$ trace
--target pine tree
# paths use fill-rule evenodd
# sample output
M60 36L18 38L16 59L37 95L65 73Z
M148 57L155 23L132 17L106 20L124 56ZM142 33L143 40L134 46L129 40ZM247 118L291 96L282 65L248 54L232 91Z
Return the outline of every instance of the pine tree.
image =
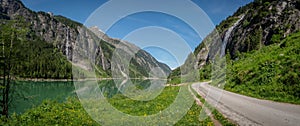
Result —
M1 62L0 60L1 66L1 74L2 80L0 88L0 95L3 95L0 99L0 104L2 108L1 113L3 115L7 117L8 117L9 102L11 101L9 95L10 97L10 88L12 83L12 79L13 79L11 74L12 68L17 64L18 56L14 54L20 51L14 48L14 47L23 42L25 37L28 32L25 21L22 19L17 17L15 20L8 20L10 21L5 20L1 21L3 23L1 24L0 25L1 30L0 33L0 38L2 50L1 51Z

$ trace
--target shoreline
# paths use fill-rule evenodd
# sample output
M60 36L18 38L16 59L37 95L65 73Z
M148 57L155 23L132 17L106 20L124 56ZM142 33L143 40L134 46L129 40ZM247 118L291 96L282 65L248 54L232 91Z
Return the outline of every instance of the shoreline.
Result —
M98 79L94 78L78 79L53 79L37 78L17 78L19 79L15 79L15 81L26 81L41 82L63 82L78 81L87 81L102 80L111 80L114 78L96 78Z
M41 82L63 82L78 81L101 81L108 80L121 79L123 78L93 78L77 79L53 79L37 78L17 78L19 79L15 79L15 81L26 81ZM156 78L131 78L129 79L144 80L149 80L158 79Z

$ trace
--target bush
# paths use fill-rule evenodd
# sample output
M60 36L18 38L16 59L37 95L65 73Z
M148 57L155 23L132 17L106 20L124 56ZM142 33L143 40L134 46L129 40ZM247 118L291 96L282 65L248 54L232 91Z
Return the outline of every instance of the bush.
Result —
M281 35L279 34L274 34L271 39L271 43L269 44L279 43L281 40Z
M73 98L69 98L65 103L60 103L53 101L46 100L39 106L35 108L29 110L21 115L19 115L13 114L9 119L3 118L0 121L0 125L20 125L18 126L25 125L99 125L98 123L91 119L89 115L85 112L80 103L78 99Z

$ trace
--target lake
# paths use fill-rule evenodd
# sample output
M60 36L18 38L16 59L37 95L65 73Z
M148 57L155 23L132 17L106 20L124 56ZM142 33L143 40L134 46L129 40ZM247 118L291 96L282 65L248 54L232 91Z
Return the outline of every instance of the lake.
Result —
M55 81L48 81L43 82L35 81L20 81L13 83L12 90L11 104L10 105L9 113L15 113L19 114L24 112L29 109L39 105L45 100L54 100L59 102L63 102L69 97L76 97L75 87L73 82L69 81L61 81L63 82ZM115 94L120 93L113 80L106 80L102 81L98 81L99 88L101 89L105 88L104 95L109 98L114 96ZM132 88L135 90L139 89L143 90L148 88L151 91L150 89L152 89L150 85L155 85L154 81L148 80L142 80L134 79L129 82L132 82L136 88ZM131 89L129 88L124 88L127 89ZM125 85L128 83L124 84ZM126 86L129 87L131 86ZM148 92L151 93L153 92Z
M55 100L61 102L65 101L68 97L76 96L76 93L74 92L75 88L73 84L73 82L44 82L24 81L19 81L14 83L11 89L12 89L12 94L10 107L9 112L12 113L17 113L17 114L25 112L26 110L39 105L43 102L42 101L47 99L51 100Z

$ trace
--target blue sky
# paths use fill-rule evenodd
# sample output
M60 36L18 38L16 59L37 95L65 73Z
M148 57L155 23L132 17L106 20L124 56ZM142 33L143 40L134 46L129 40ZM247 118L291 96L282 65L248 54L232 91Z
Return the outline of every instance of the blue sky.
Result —
M21 0L27 7L35 11L40 11L51 12L57 15L61 15L89 26L97 26L104 31L110 36L114 38L119 38L133 43L149 52L158 60L167 64L172 68L174 68L182 64L188 54L194 50L196 46L198 46L203 38L212 30L214 26L218 24L236 11L240 7L252 1L253 0L192 0L192 3L203 10L206 13L202 15L193 10L193 6L189 5L186 1L182 0L180 5L182 8L177 7L176 2L172 3L156 2L149 2L149 1L141 3L136 2L128 3L122 3L122 0L119 1L120 5L115 5L114 9L108 11L104 11L107 15L101 17L107 17L107 21L100 17L103 12L95 10L108 2L105 0L28 0ZM199 28L192 27L190 22L183 20L180 16L167 14L167 13L151 11L145 11L128 15L123 17L119 17L119 20L111 26L106 25L110 23L108 19L113 18L121 11L128 11L122 7L127 5L133 8L138 8L136 7L146 8L151 5L156 6L161 6L162 9L177 10L175 13L182 13L194 21L199 21L200 27L202 27L199 34ZM208 24L200 23L203 17L204 21L207 15L210 21Z

